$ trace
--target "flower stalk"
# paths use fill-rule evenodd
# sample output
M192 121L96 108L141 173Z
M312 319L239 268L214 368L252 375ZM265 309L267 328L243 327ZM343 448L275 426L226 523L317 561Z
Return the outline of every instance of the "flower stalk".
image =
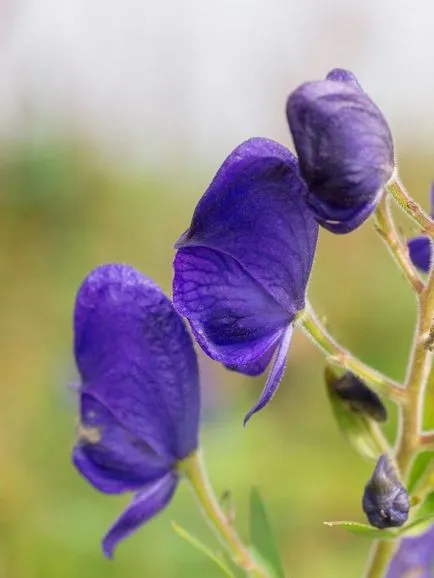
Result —
M179 469L186 477L201 507L202 513L211 526L219 540L230 553L233 561L236 565L245 571L252 578L269 578L268 574L257 562L250 551L243 543L229 520L223 511L211 487L202 457L200 451L196 450L186 458L179 463Z
M405 388L405 394L404 403L400 404L399 427L395 452L396 461L402 481L407 483L410 468L416 455L422 449L421 427L422 407L431 364L432 354L426 343L426 335L430 333L434 311L434 270L432 270L426 286L418 297L418 317L409 360ZM366 578L381 578L386 570L398 544L394 541L379 541L374 544L371 558L367 568ZM405 191L398 181L399 192ZM414 218L415 212L406 211ZM403 208L407 206L400 203ZM421 217L421 212L417 217Z
M402 210L420 226L422 232L423 232L434 238L434 223L429 216L413 198L409 194L400 180L397 175L389 181L385 188L393 197Z
M404 402L405 392L402 386L388 377L378 372L358 359L340 345L328 332L314 312L309 303L307 303L303 313L299 318L298 322L315 345L325 353L331 362L345 369L350 371L365 381L369 382L377 393L388 398L397 404L401 404Z
M374 214L374 224L377 231L385 242L401 270L405 278L416 294L420 294L424 289L425 285L413 264L409 258L407 245L403 243L393 221L389 205L389 195L383 194L382 198Z

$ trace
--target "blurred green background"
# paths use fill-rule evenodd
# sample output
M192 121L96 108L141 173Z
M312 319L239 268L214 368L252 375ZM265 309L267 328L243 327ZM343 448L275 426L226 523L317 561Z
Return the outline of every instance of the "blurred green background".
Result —
M203 167L198 172L126 174L103 162L96 152L83 143L34 141L9 147L2 160L0 227L1 262L0 337L1 378L0 429L0 577L5 578L151 577L218 576L217 570L172 532L170 521L175 520L213 545L214 541L188 489L182 486L168 510L121 545L113 563L102 558L100 539L127 499L98 494L71 468L69 454L76 434L76 394L67 386L77 380L72 354L72 308L77 287L90 268L107 261L127 261L148 274L170 294L173 243L188 224L194 206L217 166ZM373 465L360 459L339 435L331 417L321 377L324 361L304 335L297 331L291 348L286 374L274 401L243 429L242 418L260 391L264 377L253 380L227 372L200 354L204 400L202 442L211 477L217 493L229 490L236 507L237 524L246 536L249 486L259 487L270 511L270 516L290 577L360 576L369 543L323 525L325 519L363 519L360 504L362 489ZM399 380L403 377L415 310L414 299L369 222L362 229L344 238L322 232L309 291L310 299L320 314L326 314L333 334L364 360ZM430 175L421 155L402 154L402 176L424 204Z
M410 12L406 1L358 2L306 0L222 0L217 3L190 0L155 3L148 0L34 1L0 1L0 578L216 578L220 575L211 563L179 538L170 527L173 519L211 545L216 544L187 487L181 486L168 510L121 544L112 563L103 558L99 542L129 498L100 495L82 479L69 463L77 422L77 398L70 385L78 382L72 354L72 314L76 289L90 269L104 262L125 261L142 270L170 294L174 242L189 224L193 208L225 156L247 137L262 135L290 144L283 108L288 92L304 81L322 77L334 66L351 67L390 120L397 143L401 175L409 190L428 210L428 190L433 175L431 138L434 127L432 107L434 42L432 32L433 3L423 0ZM291 346L285 377L272 403L243 429L241 420L259 395L266 376L251 379L225 371L199 352L204 403L201 440L213 485L219 495L229 491L236 508L236 525L247 538L248 495L252 484L261 490L290 578L345 578L361 576L369 548L368 542L322 524L325 520L350 519L364 521L360 497L373 465L357 456L336 431L322 380L324 359L301 332L296 331ZM322 231L309 290L309 298L336 338L367 362L396 379L403 380L415 313L415 301L370 222L352 234L341 238ZM407 221L400 220L406 234L415 232ZM392 407L388 435L392 435L395 419Z

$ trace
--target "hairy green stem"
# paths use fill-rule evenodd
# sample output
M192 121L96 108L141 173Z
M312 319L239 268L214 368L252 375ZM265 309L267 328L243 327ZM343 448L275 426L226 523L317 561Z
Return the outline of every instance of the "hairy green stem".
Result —
M407 245L402 240L396 228L390 212L389 201L389 195L383 194L381 199L374 214L374 224L377 231L385 242L396 261L406 279L416 294L420 294L424 289L425 285L409 257Z
M209 482L206 470L199 449L191 454L179 464L179 469L187 478L200 505L205 518L210 524L220 541L227 549L230 553L235 564L244 570L247 574L253 578L268 578L269 574L262 568L254 558L252 554L243 543L222 509L217 499Z
M400 407L400 422L396 445L395 456L402 480L406 484L412 462L420 447L420 438L422 406L431 364L432 354L426 343L426 335L430 333L433 320L434 308L434 270L432 270L426 287L419 297L419 304L417 322L407 372L404 403ZM389 564L398 543L394 541L378 541L374 546L365 578L382 578Z
M426 212L421 208L419 204L412 199L399 179L397 175L387 184L385 188L393 197L398 204L407 214L410 217L420 226L422 232L434 237L434 223Z
M383 395L398 404L402 404L405 397L405 393L403 387L396 382L378 372L362 362L341 346L328 332L307 302L304 311L297 321L315 344L318 347L327 355L329 361L350 371L371 385L379 394Z

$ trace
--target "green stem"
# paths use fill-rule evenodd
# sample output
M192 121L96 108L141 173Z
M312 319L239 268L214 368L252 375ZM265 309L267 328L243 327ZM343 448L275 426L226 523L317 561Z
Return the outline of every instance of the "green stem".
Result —
M345 349L331 336L315 314L307 302L305 309L302 315L299 317L298 322L317 347L319 347L327 356L329 361L350 371L365 381L369 382L378 393L385 396L398 404L404 403L405 392L401 385L388 378L362 362Z
M419 303L418 316L407 373L405 393L405 402L400 407L400 424L395 454L397 463L403 482L406 483L413 459L419 448L420 438L422 406L431 363L432 354L426 343L426 336L430 331L433 319L434 309L434 270L432 270L426 287L419 297ZM378 578L382 577L398 544L391 541L379 541L374 544L372 555L365 578Z
M247 572L249 576L256 578L269 578L267 572L260 566L251 553L241 540L233 527L222 510L209 482L206 470L199 449L191 454L179 464L179 469L186 476L201 507L203 514L214 530L217 536L230 553L235 564Z
M394 198L397 203L420 227L422 232L434 237L434 223L426 212L421 208L419 204L414 201L408 193L397 176L386 185L386 189Z
M383 194L381 199L374 214L374 224L377 231L385 242L399 266L404 276L416 294L420 294L424 289L425 285L420 277L409 256L407 245L403 243L397 231L390 212L389 203L389 195Z

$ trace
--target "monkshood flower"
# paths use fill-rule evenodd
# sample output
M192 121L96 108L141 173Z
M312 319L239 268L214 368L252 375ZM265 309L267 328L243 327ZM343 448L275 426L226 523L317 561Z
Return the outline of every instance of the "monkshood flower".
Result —
M308 186L306 200L319 224L334 233L342 234L350 232L362 224L373 212L380 198L384 187L394 173L394 152L392 136L388 124L380 110L361 88L356 78L350 71L335 69L330 72L325 80L304 83L289 96L287 103L287 117L300 164L300 171Z
M275 357L263 391L257 403L247 415L244 422L254 413L264 407L272 397L283 374L294 320L305 304L305 293L313 261L318 233L318 226L304 200L306 186L299 173L297 160L291 152L276 142L262 138L253 138L238 146L224 162L195 209L190 227L177 242L177 252L174 263L173 297L175 306L190 322L195 338L206 353L229 368L248 375L259 375Z
M426 235L419 235L409 239L408 244L409 253L411 260L416 267L425 273L430 271L432 260L432 245L430 237ZM431 217L434 218L434 182L431 187L430 195L431 207Z
M424 533L416 537L409 537L402 540L386 574L386 578L432 578L434 565L434 525Z
M362 503L363 510L366 514L371 525L381 529L402 526L407 520L410 507L410 502L408 494L406 490L399 480L395 467L387 455L383 455L379 458L372 476L365 487Z
M133 501L111 528L103 540L103 552L110 558L117 543L166 507L175 492L178 482L177 464L198 447L199 391L197 362L191 339L183 322L168 299L153 282L130 266L111 264L96 268L86 277L77 294L75 309L75 356L81 379L79 437L72 454L73 462L83 476L97 489L108 494L135 492Z

